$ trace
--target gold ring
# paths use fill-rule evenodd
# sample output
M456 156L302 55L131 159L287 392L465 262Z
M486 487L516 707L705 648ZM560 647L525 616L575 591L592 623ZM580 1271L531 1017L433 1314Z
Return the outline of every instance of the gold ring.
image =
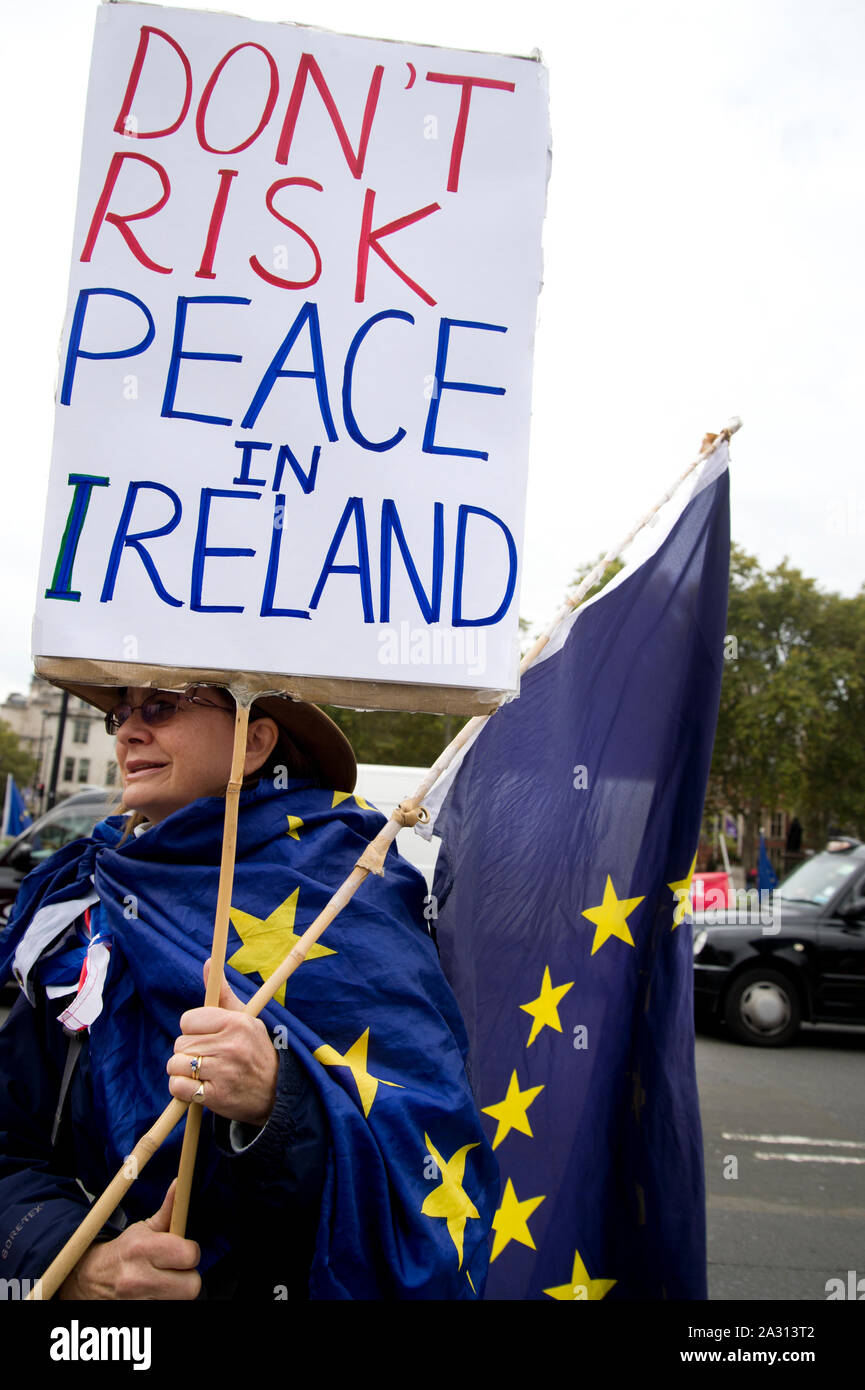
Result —
M199 1081L200 1079L200 1070L203 1059L201 1056L195 1056L191 1058L191 1075L194 1080Z

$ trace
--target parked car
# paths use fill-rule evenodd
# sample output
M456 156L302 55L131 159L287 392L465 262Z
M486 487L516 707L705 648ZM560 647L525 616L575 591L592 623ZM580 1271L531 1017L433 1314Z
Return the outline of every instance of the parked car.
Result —
M86 790L69 797L38 818L0 853L0 930L6 924L23 877L43 860L74 839L89 835L96 824L115 811L119 800L119 793L98 788ZM0 987L0 1003L8 1005L13 1002L18 987L12 982Z
M89 835L95 825L116 810L120 795L101 789L90 789L69 797L38 818L0 853L0 923L7 918L22 879L43 860L74 839Z
M735 905L694 914L694 983L696 1016L722 1020L733 1037L742 1042L760 1046L783 1046L794 1039L802 1021L865 1026L865 844L847 836L830 841L824 850L802 862L771 895L741 894Z

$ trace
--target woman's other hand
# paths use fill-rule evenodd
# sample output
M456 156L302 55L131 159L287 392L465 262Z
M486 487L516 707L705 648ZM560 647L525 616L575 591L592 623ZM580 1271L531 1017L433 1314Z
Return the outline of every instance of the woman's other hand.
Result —
M205 1093L198 1099L215 1113L228 1119L262 1127L269 1119L275 1099L279 1060L264 1022L244 1014L242 1004L223 978L218 1007L203 1006L184 1013L180 1021L182 1036L175 1040L175 1052L167 1064L170 1094L184 1102L191 1101L202 1082ZM193 1058L201 1058L197 1080L192 1069ZM204 967L205 983L209 972L209 960Z
M150 1218L133 1224L114 1239L91 1246L61 1286L57 1296L61 1300L195 1300L199 1293L202 1283L196 1268L201 1257L197 1242L169 1233L175 1186L173 1182L159 1211Z

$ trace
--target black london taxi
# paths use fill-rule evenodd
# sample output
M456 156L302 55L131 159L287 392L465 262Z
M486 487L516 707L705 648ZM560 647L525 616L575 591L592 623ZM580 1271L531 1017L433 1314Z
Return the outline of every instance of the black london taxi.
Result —
M824 850L806 859L770 895L740 892L727 906L694 914L694 984L696 1019L723 1020L729 1033L740 1042L761 1046L782 1046L793 1041L803 1021L841 1025L865 1025L865 844L847 836L831 839Z

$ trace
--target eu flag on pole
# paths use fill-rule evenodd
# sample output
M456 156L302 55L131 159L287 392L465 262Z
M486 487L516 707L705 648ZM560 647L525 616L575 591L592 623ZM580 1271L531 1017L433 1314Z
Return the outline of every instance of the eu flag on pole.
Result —
M496 712L471 744L444 796L434 829L443 839L434 887L440 955L468 1026L472 1085L501 1169L502 1198L494 1219L487 1299L697 1299L706 1297L703 1159L694 1058L691 927L685 919L719 704L729 565L728 449L720 443L677 521L645 561L626 571L561 625L542 658L524 674L520 698Z

